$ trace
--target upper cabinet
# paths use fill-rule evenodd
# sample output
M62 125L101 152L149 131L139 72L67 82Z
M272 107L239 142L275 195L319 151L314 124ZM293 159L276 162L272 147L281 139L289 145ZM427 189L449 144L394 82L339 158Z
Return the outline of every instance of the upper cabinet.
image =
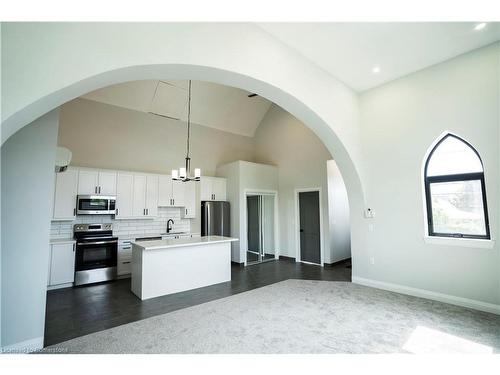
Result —
M117 179L116 210L115 219L146 218L152 218L158 215L158 175L151 175L122 172L118 172Z
M181 181L173 181L170 175L159 175L159 193L158 206L163 207L183 207L185 204L185 183Z
M74 220L76 213L76 199L78 183L78 170L70 167L66 171L55 174L55 193L54 197L53 220Z
M78 194L81 195L116 195L117 175L116 171L98 170L82 168L79 171Z
M226 178L210 177L202 176L200 184L200 193L201 201L208 201L213 200L222 201L226 200Z
M181 212L183 218L196 218L196 208L200 202L197 203L196 196L196 186L197 182L191 181L185 183L184 190L184 208Z

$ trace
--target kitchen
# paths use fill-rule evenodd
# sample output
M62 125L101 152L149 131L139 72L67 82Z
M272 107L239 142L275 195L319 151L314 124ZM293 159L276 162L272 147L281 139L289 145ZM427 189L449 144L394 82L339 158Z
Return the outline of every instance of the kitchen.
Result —
M55 172L47 285L46 343L52 343L168 311L254 287L245 275L258 272L257 283L274 282L294 272L294 259L298 258L294 224L294 208L298 201L295 189L314 188L327 199L331 180L330 172L326 165L331 156L319 139L303 124L284 110L263 98L235 88L193 80L188 164L186 166L188 81L135 81L104 88L64 104L60 109L58 138L60 174ZM316 249L317 259L328 264L342 257L329 248L328 204L321 206L321 215L325 219ZM205 234L222 234L233 239L216 240L206 252ZM334 182L344 190L339 204L347 207L347 195L337 169ZM164 253L160 260L142 262L142 254ZM247 206L249 199L259 200L251 220ZM211 206L225 206L230 208L221 218ZM88 257L78 256L85 246L97 250ZM206 220L203 212L211 212L212 220ZM297 155L299 147L307 152ZM272 270L282 268L284 275ZM134 264L142 266L134 273ZM97 244L84 245L88 242L106 242ZM184 175L192 180L181 181ZM156 99L150 100L156 89ZM257 267L266 261L267 267Z

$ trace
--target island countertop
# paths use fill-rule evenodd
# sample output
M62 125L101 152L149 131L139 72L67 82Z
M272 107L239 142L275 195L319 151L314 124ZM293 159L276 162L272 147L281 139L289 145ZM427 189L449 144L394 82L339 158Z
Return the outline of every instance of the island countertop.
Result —
M203 245L219 243L231 242L238 241L237 238L221 236L203 236L205 237L191 238L180 238L176 239L172 238L162 240L148 241L142 241L132 242L132 244L144 250L153 250L170 248Z

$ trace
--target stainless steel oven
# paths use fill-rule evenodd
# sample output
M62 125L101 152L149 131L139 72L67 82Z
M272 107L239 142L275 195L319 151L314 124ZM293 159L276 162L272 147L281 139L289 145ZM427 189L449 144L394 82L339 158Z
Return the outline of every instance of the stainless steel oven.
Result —
M75 272L75 285L80 285L116 279L117 263L118 238L112 235L112 224L76 224L74 227L74 237L76 241Z
M116 197L112 196L90 195L77 195L77 209L76 211L77 215L92 215L101 214L114 215L115 213Z

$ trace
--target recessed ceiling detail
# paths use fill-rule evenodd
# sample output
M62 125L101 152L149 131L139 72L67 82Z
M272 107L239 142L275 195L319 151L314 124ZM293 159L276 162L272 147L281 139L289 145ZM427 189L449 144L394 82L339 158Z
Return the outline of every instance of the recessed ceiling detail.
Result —
M249 97L252 93L232 87L201 81L192 81L192 106L191 119L193 123L241 135L252 137L272 103L257 95ZM161 80L145 80L128 82L111 86L86 94L82 98L156 115L172 119L187 120L187 81Z

